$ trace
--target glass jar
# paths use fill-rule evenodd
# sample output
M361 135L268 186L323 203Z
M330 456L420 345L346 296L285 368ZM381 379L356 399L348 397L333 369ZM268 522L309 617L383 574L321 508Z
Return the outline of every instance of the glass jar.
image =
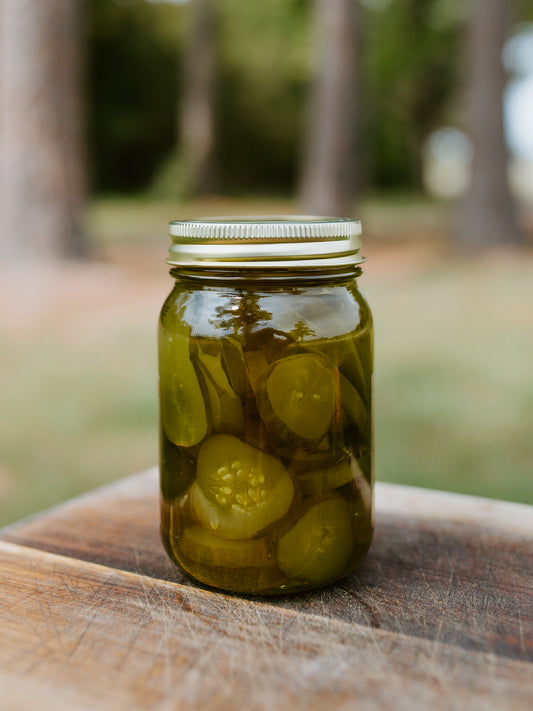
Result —
M171 244L168 261L175 283L162 308L159 325L161 536L168 554L186 574L207 586L242 593L271 594L305 590L330 584L353 571L369 549L373 531L373 423L372 406L373 335L371 311L355 283L360 270L360 223L354 220L294 217L176 221L170 223Z

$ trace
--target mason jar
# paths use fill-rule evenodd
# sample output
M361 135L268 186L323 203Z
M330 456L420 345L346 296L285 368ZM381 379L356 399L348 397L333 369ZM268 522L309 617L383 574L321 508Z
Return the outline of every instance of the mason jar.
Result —
M240 593L271 594L306 590L328 585L352 572L367 553L373 534L373 332L371 312L356 283L361 273L361 225L355 220L292 216L288 217L244 217L170 222L171 245L168 258L174 285L163 306L159 323L159 365L161 534L166 551L184 573L206 586Z

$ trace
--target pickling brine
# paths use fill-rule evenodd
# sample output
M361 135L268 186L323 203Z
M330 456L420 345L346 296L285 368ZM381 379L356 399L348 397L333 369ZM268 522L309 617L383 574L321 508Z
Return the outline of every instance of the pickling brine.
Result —
M373 332L370 309L356 286L360 273L356 221L304 218L243 218L239 219L170 223L174 242L169 259L175 283L161 311L159 333L161 532L166 551L182 570L197 581L216 588L243 593L271 594L308 589L330 584L353 571L369 549L373 530L373 434L372 419ZM245 237L233 237L238 228ZM338 254L342 242L346 253Z

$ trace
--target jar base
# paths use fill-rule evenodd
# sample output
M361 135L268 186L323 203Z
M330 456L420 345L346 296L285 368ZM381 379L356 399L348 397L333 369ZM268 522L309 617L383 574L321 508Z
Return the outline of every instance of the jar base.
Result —
M161 528L161 538L166 551L169 556L183 574L194 583L211 590L233 594L270 597L309 592L332 585L347 577L357 569L366 556L371 545L373 529L361 529L360 535L354 545L350 562L342 572L329 579L314 581L291 578L280 570L274 560L267 565L256 567L231 568L194 561L179 553L176 540L172 546L172 538L168 531Z

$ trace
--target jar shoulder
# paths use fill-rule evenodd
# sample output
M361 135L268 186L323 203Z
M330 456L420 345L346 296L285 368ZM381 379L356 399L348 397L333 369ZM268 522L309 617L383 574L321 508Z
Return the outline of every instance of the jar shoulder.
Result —
M372 327L372 315L369 305L354 280L343 284L327 284L281 287L218 285L198 287L178 280L165 301L161 311L160 322L164 328L172 330L184 322L190 325L192 333L215 338L263 329L267 326L297 339L313 337L324 338L341 336Z

